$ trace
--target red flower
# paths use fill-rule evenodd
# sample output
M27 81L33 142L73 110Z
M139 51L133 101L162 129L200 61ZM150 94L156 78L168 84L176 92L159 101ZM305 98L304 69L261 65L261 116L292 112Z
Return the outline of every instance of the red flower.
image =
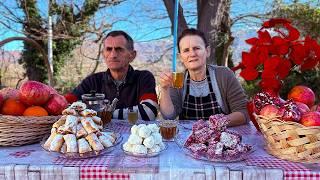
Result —
M242 52L242 62L233 69L241 69L240 75L246 80L255 80L258 78L262 78L259 84L262 89L270 89L279 90L281 86L281 81L287 77L292 70L298 70L302 71L311 69L317 67L320 63L320 45L308 36L303 40L299 39L300 33L296 28L292 26L290 20L279 18L271 19L263 23L262 28L257 33L258 37L249 38L246 41L251 47L249 52ZM270 35L270 30L273 30L273 36Z

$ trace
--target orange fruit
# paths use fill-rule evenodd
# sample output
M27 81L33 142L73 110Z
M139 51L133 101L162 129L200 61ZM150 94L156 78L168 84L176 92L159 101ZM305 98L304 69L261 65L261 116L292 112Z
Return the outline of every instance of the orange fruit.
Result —
M48 116L48 113L43 107L39 106L33 106L29 107L24 111L23 116Z
M10 98L6 100L3 105L1 111L2 114L9 115L19 116L22 115L26 108L24 104L21 102L15 99L12 99Z

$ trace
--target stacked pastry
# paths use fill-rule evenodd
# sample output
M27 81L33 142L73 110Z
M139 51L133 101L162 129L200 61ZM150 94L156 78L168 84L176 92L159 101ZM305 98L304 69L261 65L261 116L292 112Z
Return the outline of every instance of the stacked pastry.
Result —
M86 104L80 102L76 102L62 112L63 116L59 120L53 124L50 137L47 140L43 146L46 150L53 151L64 153L80 153L80 155L92 151L98 153L103 149L111 147L115 143L117 136L112 132L102 132L102 120L97 116L97 112L90 109L86 109Z
M145 154L145 155L153 153L157 153L164 149L165 147L164 143L162 141L162 137L159 132L159 127L155 124L147 124L149 125L143 124L138 124L140 125L136 125L132 126L130 135L127 142L123 144L123 149L128 152L131 152L135 154Z

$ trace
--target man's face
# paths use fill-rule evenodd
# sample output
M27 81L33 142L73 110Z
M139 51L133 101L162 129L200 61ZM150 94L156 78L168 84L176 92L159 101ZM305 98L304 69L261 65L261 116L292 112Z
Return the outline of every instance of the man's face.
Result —
M127 49L127 40L122 36L118 36L114 37L110 36L109 37L105 39L104 43L103 56L106 64L108 68L112 71L117 71L126 70L128 67L130 62L132 62L135 57L135 51Z

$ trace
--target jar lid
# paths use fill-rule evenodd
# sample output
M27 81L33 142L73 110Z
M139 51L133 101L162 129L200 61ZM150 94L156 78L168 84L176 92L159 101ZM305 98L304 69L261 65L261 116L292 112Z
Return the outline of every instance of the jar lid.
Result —
M105 95L101 93L97 93L93 92L95 93L85 94L84 94L81 96L83 101L96 101L103 100L105 99Z

